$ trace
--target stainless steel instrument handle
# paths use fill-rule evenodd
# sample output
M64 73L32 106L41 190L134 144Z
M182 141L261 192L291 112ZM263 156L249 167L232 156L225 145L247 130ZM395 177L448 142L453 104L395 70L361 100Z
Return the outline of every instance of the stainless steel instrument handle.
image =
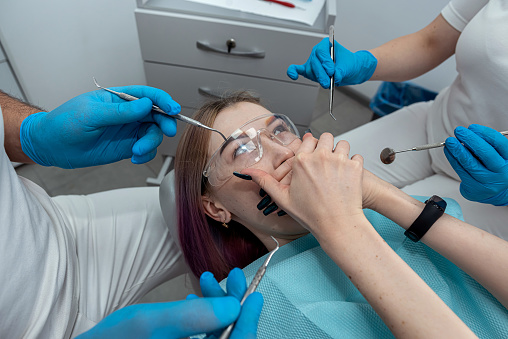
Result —
M228 48L228 46L224 47L218 47L212 46L209 42L203 41L197 41L196 44L198 49L224 54L237 56L241 57L256 58L265 58L265 51L254 50L248 51L241 51Z

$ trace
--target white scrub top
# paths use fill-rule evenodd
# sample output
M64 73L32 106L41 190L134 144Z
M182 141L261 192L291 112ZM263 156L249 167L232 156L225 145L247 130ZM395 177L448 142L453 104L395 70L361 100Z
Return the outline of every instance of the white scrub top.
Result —
M446 21L456 29L462 32L457 43L455 55L458 74L454 81L450 86L439 93L429 110L427 124L427 130L429 142L439 142L445 140L447 136L452 136L454 129L458 126L468 127L472 122L488 126L500 131L508 130L508 0L452 0L441 12ZM449 164L441 149L431 150L434 171L438 173L443 172L458 179L458 177Z
M73 240L64 224L63 218L48 195L42 188L30 181L17 175L5 151L4 144L4 128L2 112L0 107L0 141L2 145L0 153L0 304L0 338L69 338L77 313L78 302L75 289L76 280L76 253L70 250Z

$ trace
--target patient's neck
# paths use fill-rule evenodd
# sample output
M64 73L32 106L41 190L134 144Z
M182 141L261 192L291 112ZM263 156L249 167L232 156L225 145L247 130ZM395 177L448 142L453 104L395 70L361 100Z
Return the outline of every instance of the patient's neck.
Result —
M285 235L284 236L276 235L277 234L272 235L279 243L279 247L287 244L297 239L310 233L310 232L306 231L306 232L299 234L289 236ZM256 235L265 246L266 247L268 251L272 251L276 246L275 242L273 240L270 235L265 235L265 234L261 236Z

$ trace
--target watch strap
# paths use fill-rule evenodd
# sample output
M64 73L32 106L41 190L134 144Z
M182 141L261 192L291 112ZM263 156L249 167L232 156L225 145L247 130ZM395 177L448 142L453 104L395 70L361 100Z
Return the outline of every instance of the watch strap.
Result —
M425 202L426 204L422 212L412 224L405 232L404 235L406 236L414 242L418 242L426 233L432 226L444 213L447 205L445 201L438 196L434 195Z

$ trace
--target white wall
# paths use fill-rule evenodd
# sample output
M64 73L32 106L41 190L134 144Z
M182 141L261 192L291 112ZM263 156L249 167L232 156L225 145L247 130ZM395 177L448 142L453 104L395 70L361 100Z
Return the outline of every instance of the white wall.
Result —
M2 0L0 12L0 40L3 44L12 66L29 101L46 109L52 109L67 100L81 93L95 89L91 77L95 76L103 86L114 86L145 83L144 74L134 15L136 0L88 0L84 1L68 0L22 0L14 1ZM370 49L398 36L413 32L425 26L437 15L448 0L339 0L338 5L338 14L336 22L336 39L351 50ZM430 89L438 90L450 84L455 75L455 65L452 59L437 69L415 81ZM379 83L373 82L353 87L368 97L373 95Z
M336 40L352 51L374 48L394 38L415 32L429 24L440 12L449 0L338 0L337 10L338 14L335 25L335 34ZM452 83L456 75L454 58L452 57L437 68L426 74L412 81L427 88L438 91ZM380 83L376 81L350 87L371 98Z
M30 102L46 109L52 109L74 96L95 89L91 76L96 77L100 84L107 86L137 84L146 84L134 16L135 0L88 0L84 1L68 0L24 0L14 1L2 0L0 8L0 38L13 68Z

